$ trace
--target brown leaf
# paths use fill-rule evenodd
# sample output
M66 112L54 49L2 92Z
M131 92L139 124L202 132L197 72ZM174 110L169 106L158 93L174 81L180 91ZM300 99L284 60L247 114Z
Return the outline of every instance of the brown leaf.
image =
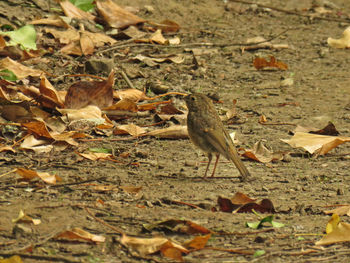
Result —
M350 224L344 222L340 222L337 226L333 231L326 235L320 240L315 243L317 245L328 245L341 242L346 242L350 241Z
M28 132L37 136L42 137L49 139L51 139L57 141L62 141L67 143L71 145L77 146L78 144L75 140L74 142L73 136L77 133L73 131L60 133L52 131L53 132L49 132L45 122L41 121L31 121L33 122L23 123L22 126L27 128Z
M178 262L183 262L182 253L179 249L172 246L170 242L168 242L162 246L160 250L163 256L170 259L175 260Z
M89 35L84 31L85 32L80 32L80 47L82 51L82 54L86 56L89 55L93 54L95 49L94 46L94 44L92 40Z
M259 141L254 144L253 149L244 150L246 151L241 155L243 156L250 159L261 162L262 163L268 163L274 161L283 160L284 156L289 152L273 152L266 148L263 143L262 141Z
M136 25L145 22L145 20L120 7L111 0L96 0L96 8L99 13L110 27L119 28L125 28L132 25Z
M164 20L158 24L155 24L155 26L163 32L166 33L174 33L179 31L180 27L177 23L171 20L165 19L167 20Z
M296 132L291 139L281 139L282 141L287 143L294 148L302 147L311 154L316 153L319 155L324 155L331 150L339 145L350 141L350 137L338 136L327 136L323 135L313 134L302 132Z
M39 89L42 96L46 96L48 98L53 102L56 103L56 107L54 107L55 108L57 107L62 108L64 107L63 101L61 101L61 99L56 90L47 79L44 75L41 75L40 80L41 78ZM42 101L45 103L45 100ZM44 104L44 106L48 106L46 105Z
M202 236L198 236L196 237L190 241L185 243L185 246L188 248L197 249L195 250L203 249L206 245L211 236L211 234L207 234L209 235Z
M345 215L350 216L350 205L342 205L334 209L330 210L324 211L324 213L329 214L336 214L340 216Z
M255 200L257 199L252 199L243 193L239 192L235 193L234 197L231 198L231 202L236 205L246 204L249 203L257 201Z
M268 61L264 58L256 57L253 62L254 67L259 70L261 69L268 68L277 68L283 70L287 70L288 68L288 66L284 63L280 61L277 61L275 57L271 56L270 57L270 61Z
M189 138L188 135L187 126L174 125L169 127L161 129L151 131L145 134L145 135L152 136L159 138L176 139L185 139Z
M29 24L38 25L50 25L58 27L62 27L67 29L70 28L70 25L65 22L60 16L56 15L54 15L48 16L50 17L34 20L30 22L29 23Z
M53 145L49 144L51 142L47 140L40 140L36 139L32 134L24 139L20 146L20 149L31 150L38 154L43 153L48 153L53 150Z
M49 173L39 172L22 168L18 168L17 167L16 172L25 179L27 180L31 180L35 178L39 178L45 182L45 183L52 184L56 184L56 181L62 181L62 180L59 176L55 175L50 175Z
M85 158L93 161L102 160L109 160L113 159L113 155L108 153L98 153L94 152L84 153L78 153L77 151L77 154Z
M34 219L26 214L25 214L23 210L20 210L18 217L16 219L12 219L13 224L14 223L19 223L17 222L24 223L33 223L34 225L38 225L42 222L41 221L40 219Z
M92 234L82 229L78 228L74 228L71 230L67 230L57 235L56 238L61 238L71 240L82 240L92 242L105 242L105 237L103 236Z
M136 89L123 89L125 90L120 90L114 91L113 96L114 98L122 100L125 99L127 99L136 103L140 101L149 99L150 98L146 96L144 92Z
M60 0L59 3L64 12L66 16L72 18L85 19L93 21L95 17L91 14L80 9L74 5L68 0Z
M336 129L334 124L331 122L329 122L327 126L322 129L315 131L311 131L308 133L317 134L323 135L338 136L339 134L339 133Z
M183 112L179 110L171 103L172 104L167 104L161 107L161 109L160 114L175 115L179 115L184 114Z
M131 123L124 125L118 125L113 132L114 135L124 135L128 134L136 137L142 135L146 133L146 129L143 128Z
M85 81L81 81L74 84L69 88L65 99L65 107L70 108L77 109L85 107L89 105L93 105L97 106L101 109L111 106L113 102L113 95L114 75L114 71L112 70L107 80L101 81L95 81L89 82Z
M264 199L259 202L258 202L254 199L249 198L248 196L242 193L238 192L237 192L233 198L231 200L226 198L218 197L218 204L220 208L220 211L232 213L242 213L251 212L254 210L258 212L265 213L271 213L275 212L275 210L272 202L268 199Z
M28 77L28 76L37 77L41 76L42 73L43 75L43 71L39 70L32 69L21 64L13 60L8 57L5 58L1 60L0 61L0 70L7 69L11 71L16 75L18 79L22 79Z
M138 107L136 103L134 101L127 98L125 98L118 101L118 102L104 109L105 111L112 110L128 111L132 112L136 112L138 111Z
M168 242L168 239L163 237L146 238L130 237L132 236L123 235L120 241L123 245L143 256L151 254L158 252L163 245Z

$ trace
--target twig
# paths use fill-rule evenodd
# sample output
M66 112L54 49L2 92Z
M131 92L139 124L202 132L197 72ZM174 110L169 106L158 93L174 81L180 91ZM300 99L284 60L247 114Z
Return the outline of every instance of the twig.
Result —
M289 10L284 9L267 5L254 2L247 1L241 0L229 0L230 2L234 2L251 5L253 4L263 8L267 8L272 10L298 16L305 17L312 19L316 19L329 21L338 22L350 23L350 19L333 18L317 16L315 16L308 14L301 14L300 12Z
M135 89L134 85L132 83L125 72L123 71L125 70L121 70L121 74L123 78L127 84L130 89Z
M172 203L177 204L190 206L190 207L198 209L202 209L202 208L198 206L193 204L180 201L172 200L168 200Z
M17 168L14 169L0 175L0 178L9 174L16 172Z
M204 247L203 249L213 250L218 251L222 251L232 253L247 255L252 255L256 252L251 250L237 249L227 249L211 247Z
M216 232L212 234L219 235L241 235L239 236L252 235L258 234L260 233L273 232L276 230L272 228L270 229L265 229L257 231L249 232L228 232L230 233L222 232Z
M269 42L277 38L285 33L290 30L292 30L292 28L288 28L280 33L266 40L257 42L247 43L236 42L220 43L210 43L206 42L192 43L188 43L177 45L156 45L152 44L132 43L121 43L117 45L107 49L99 51L98 53L102 53L115 50L116 49L127 47L139 46L144 47L155 47L155 46L159 48L179 48L194 47L198 46L211 47L217 47L238 46L251 46L258 45L264 43Z
M85 205L84 207L81 208L84 208L87 213L97 221L111 229L121 235L126 235L126 233L118 228L113 226L109 224L103 220L99 218L98 218L94 215L92 213Z
M259 124L264 125L272 125L270 126L275 125L285 125L296 126L296 124L290 123L286 123L282 122L278 123L279 122L273 123L263 123L259 122Z

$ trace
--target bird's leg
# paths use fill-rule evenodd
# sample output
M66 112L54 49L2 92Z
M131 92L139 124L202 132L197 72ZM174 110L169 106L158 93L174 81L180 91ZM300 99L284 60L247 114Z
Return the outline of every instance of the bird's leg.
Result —
M220 155L221 154L216 154L216 159L213 170L211 177L214 177L215 172L216 168Z
M206 168L205 174L204 175L204 179L207 175L207 174L210 164L212 160L212 154L210 153L207 154L208 160L208 164Z

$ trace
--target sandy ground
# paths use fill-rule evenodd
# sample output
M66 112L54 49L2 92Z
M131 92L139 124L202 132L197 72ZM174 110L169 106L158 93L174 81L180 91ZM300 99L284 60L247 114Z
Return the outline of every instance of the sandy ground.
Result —
M237 4L214 0L184 1L183 0L119 1L121 6L128 5L140 8L139 16L156 21L168 18L181 24L181 32L176 34L183 43L216 43L224 45L207 48L201 45L194 47L206 52L198 57L199 67L195 67L186 47L174 48L151 46L131 46L129 55L174 53L187 55L183 64L168 63L152 68L115 55L115 62L135 72L140 71L144 77L132 78L134 86L142 90L147 83L160 81L172 91L212 93L218 95L223 104L217 104L218 111L222 113L231 107L233 98L237 100L238 121L224 124L230 132L236 131L239 147L250 148L260 139L273 151L290 151L290 159L266 164L247 160L243 161L256 180L244 183L238 181L238 172L233 165L222 158L217 170L217 178L202 180L206 158L186 139L169 140L150 138L126 141L109 141L112 137L98 137L101 141L80 143L79 150L95 147L113 148L116 153L128 153L122 164L105 161L88 161L77 156L72 149L47 155L19 152L15 154L0 153L0 175L20 166L58 174L63 178L64 186L41 187L18 183L16 174L0 178L0 255L20 255L24 262L139 262L154 261L134 256L119 242L120 235L88 214L82 206L88 206L93 215L131 235L142 237L162 235L180 242L191 239L195 236L156 230L149 233L141 232L143 224L170 219L190 220L212 231L234 233L230 235L212 235L207 246L224 249L265 250L265 254L259 257L253 255L206 249L192 252L182 258L186 262L349 262L350 251L347 242L322 248L315 246L315 242L321 238L330 217L323 213L328 205L349 203L349 144L343 144L326 155L315 158L301 149L294 149L279 139L290 139L290 132L298 125L322 128L331 120L342 136L349 136L350 122L349 89L349 51L328 48L327 37L339 38L346 27L347 23L309 18L268 9L255 5ZM265 227L261 230L274 229L268 233L248 229L244 223L258 220L256 214L213 212L219 196L230 198L238 191L257 199L269 198L276 208L275 220L286 225L281 228ZM105 243L64 242L46 238L58 232L76 227L107 237ZM274 40L273 44L288 44L288 49L259 49L241 52L240 46L231 43L245 43L248 38L261 36L267 39L285 32ZM42 224L31 227L31 233L13 234L14 223L10 220L17 217L20 209L35 218L41 218ZM290 1L272 0L255 2L311 15L311 1ZM288 70L257 71L251 63L256 56L275 57L288 65ZM51 65L38 65L57 75L80 72L85 58L72 59L72 67L62 67L57 57L50 57ZM340 18L335 14L350 14L350 4L344 0L333 0L330 17ZM19 15L18 20L29 21L38 13L47 13L43 4L43 9L37 6L28 8L29 12ZM130 118L119 123L151 124L155 121L151 118ZM124 192L120 186L142 186L141 194L135 195ZM112 191L95 191L96 184L116 186ZM184 109L182 96L174 96L173 100L177 108ZM15 10L10 1L1 3L0 8L4 10ZM165 258L157 254L149 257L158 262L167 262ZM258 118L262 115L266 116L267 122L275 125L261 125ZM281 86L281 81L290 78L294 80L290 86ZM70 83L56 83L59 88L67 89ZM144 5L151 5L155 11L146 13ZM31 244L37 244L32 250L20 250ZM178 201L199 206L195 208L172 201ZM104 204L96 208L96 200L103 200ZM127 86L122 81L117 81L122 89ZM112 58L113 51L102 54ZM349 217L341 217L342 221L349 222Z

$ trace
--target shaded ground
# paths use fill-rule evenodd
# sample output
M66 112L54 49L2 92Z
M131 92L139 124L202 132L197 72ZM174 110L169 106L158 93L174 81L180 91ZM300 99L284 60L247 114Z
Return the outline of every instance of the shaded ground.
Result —
M306 18L249 5L241 5L247 9L241 14L236 13L232 5L225 5L223 1L120 1L120 5L126 4L142 8L139 16L156 21L168 18L179 23L183 27L179 35L184 43L243 43L249 38L257 36L268 38L286 30L274 43L287 43L291 48L279 50L256 50L242 53L238 46L214 47L216 51L200 56L201 67L195 70L189 56L183 64L163 64L158 68L149 68L116 56L114 60L125 67L140 70L146 77L132 79L133 84L141 89L149 82L160 81L172 91L186 92L193 91L217 93L224 104L217 108L228 109L233 99L237 99L238 114L242 123L226 125L230 131L237 130L240 146L248 148L259 140L266 140L266 145L275 150L293 151L291 160L266 165L251 161L244 162L256 179L249 183L238 182L238 172L230 162L219 162L216 179L201 180L206 159L195 151L189 140L163 140L148 138L135 141L110 142L105 138L98 142L82 142L80 148L103 147L130 154L124 164L88 161L77 156L73 149L42 156L20 152L15 155L1 153L0 175L18 167L26 167L58 174L63 178L64 186L38 188L18 183L13 174L0 178L0 253L21 255L24 262L50 261L115 262L148 261L133 256L118 242L120 236L91 217L81 206L87 205L95 216L127 233L145 237L157 234L164 235L163 231L140 235L143 224L172 218L191 220L213 231L237 232L254 234L213 235L207 246L229 249L265 250L266 254L258 258L248 255L205 249L194 252L184 257L184 262L307 262L316 261L348 262L350 251L348 244L333 245L324 249L314 247L314 242L320 239L320 235L306 235L300 240L296 234L322 234L329 219L322 211L328 205L349 203L349 145L344 144L323 157L313 158L301 150L292 149L280 140L291 137L288 133L297 124L322 128L331 120L342 135L349 136L350 122L349 89L349 50L328 49L326 41L328 37L338 38L346 27L345 23ZM274 218L287 226L270 232L255 233L245 227L245 222L258 220L255 214L233 214L210 211L216 204L218 196L231 197L237 190L257 199L268 198L274 203L277 212ZM106 236L106 242L98 245L89 243L44 241L55 233L73 227L80 227L90 232ZM43 222L35 227L30 235L12 235L12 219L17 217L20 209ZM288 71L257 71L251 64L256 55L267 57L272 55L289 65ZM71 71L52 56L49 72L59 75L82 71L80 58L72 62ZM131 56L141 53L184 53L184 48L171 48L152 46L142 47L130 46ZM296 5L293 1L256 1L289 10L310 8L311 0ZM46 4L41 4L42 8L26 6L28 12L21 14L17 19L27 22L39 13L45 13ZM122 191L119 186L141 186L143 195L133 196ZM345 0L333 1L344 14L350 14L350 5ZM97 184L118 186L114 191L97 191L92 187ZM170 234L164 234L180 242L191 239L190 235ZM258 123L260 115L265 115L270 123L283 123L291 125L262 125ZM125 123L151 124L151 119L128 119ZM280 88L281 79L293 77L294 85ZM197 209L173 203L168 200L175 200L202 206ZM16 10L11 2L2 2L0 6L3 10ZM18 249L30 244L40 244L29 252ZM154 6L154 13L145 13L144 5ZM180 108L184 101L179 97L174 100ZM96 209L96 200L103 200L104 205ZM153 256L156 261L166 261L163 257ZM61 88L68 88L69 84L61 83ZM66 185L92 179L86 183ZM312 248L314 253L301 253ZM112 57L111 51L102 55ZM121 80L121 88L127 87Z

